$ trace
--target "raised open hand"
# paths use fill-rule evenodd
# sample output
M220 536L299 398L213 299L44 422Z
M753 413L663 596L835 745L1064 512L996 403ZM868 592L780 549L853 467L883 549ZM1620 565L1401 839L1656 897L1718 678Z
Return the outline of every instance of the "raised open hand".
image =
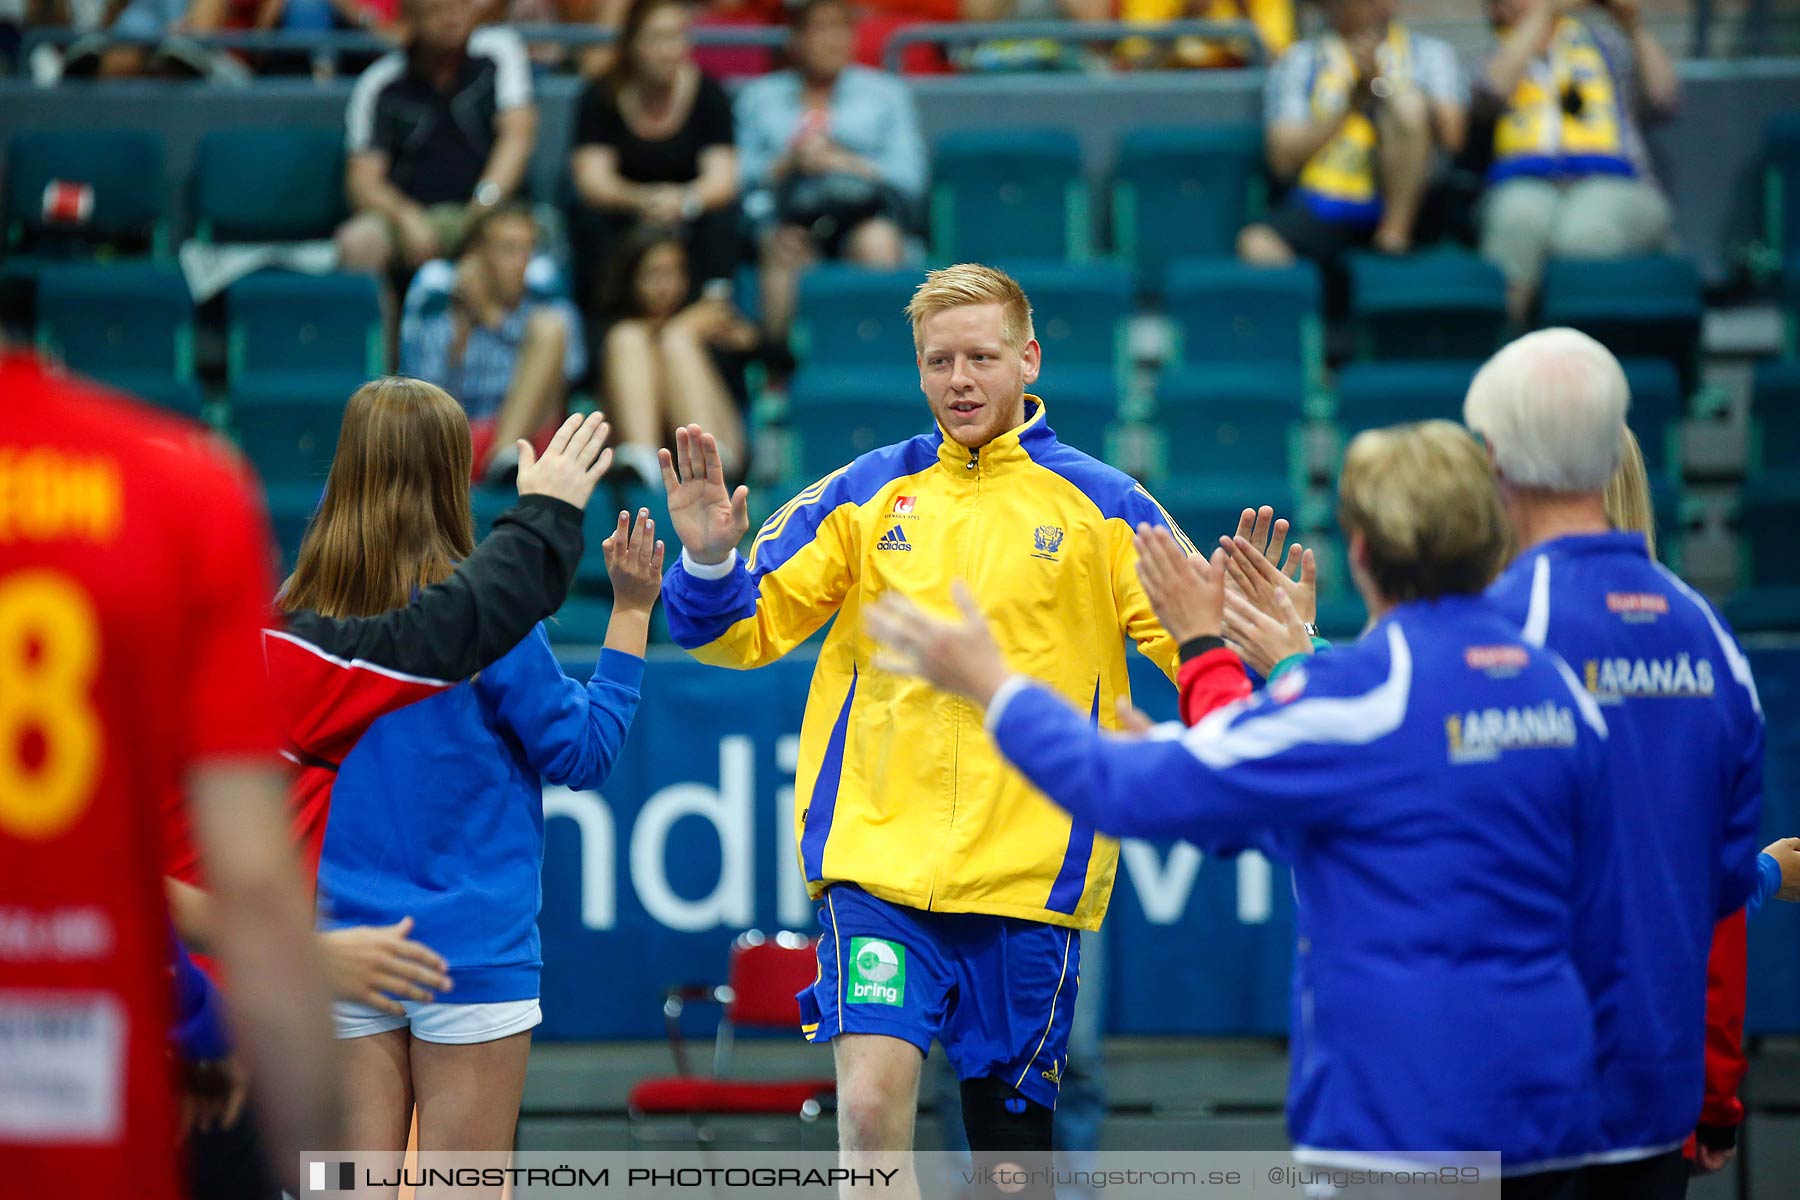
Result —
M1274 604L1277 593L1286 593L1301 621L1309 624L1316 621L1317 605L1316 557L1297 543L1287 549L1285 562L1277 569L1274 556L1267 553L1265 547L1275 547L1277 555L1286 531L1282 529L1283 537L1264 542L1254 536L1221 540L1221 546L1227 553L1227 587L1270 617L1280 617ZM1275 522L1279 528L1286 522Z
M538 494L548 495L584 509L595 487L610 466L614 452L604 446L611 429L601 413L584 416L577 414L568 417L552 438L541 458L536 456L531 443L522 439L518 442L519 460L516 482L519 495Z
M748 530L747 487L740 486L733 492L726 488L720 455L715 438L694 424L676 429L674 454L667 449L658 450L671 520L675 532L690 558L696 563L712 565L725 561Z

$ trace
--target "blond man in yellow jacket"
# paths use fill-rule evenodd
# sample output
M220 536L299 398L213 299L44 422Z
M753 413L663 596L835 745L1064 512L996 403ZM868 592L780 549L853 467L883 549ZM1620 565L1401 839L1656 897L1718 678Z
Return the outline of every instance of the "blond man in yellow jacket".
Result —
M975 708L883 667L860 612L890 587L949 614L954 580L968 581L1016 667L1045 679L1108 728L1127 694L1126 639L1172 674L1178 649L1157 622L1137 578L1132 532L1139 523L1175 526L1154 499L1130 477L1056 439L1044 400L1026 393L1041 367L1026 296L1007 274L967 263L930 273L909 304L921 383L937 430L866 454L807 488L769 518L744 561L735 549L747 529L746 489L726 490L713 438L690 425L661 456L671 519L684 548L663 592L674 639L702 661L742 669L770 663L837 617L818 657L802 728L795 811L798 853L822 923L819 981L800 998L808 1040L833 1041L839 1082L840 1145L847 1151L909 1150L922 1060L935 1036L962 1080L970 1144L978 1151L1046 1149L1078 979L1079 931L1098 928L1114 884L1117 844L1061 813L995 753Z

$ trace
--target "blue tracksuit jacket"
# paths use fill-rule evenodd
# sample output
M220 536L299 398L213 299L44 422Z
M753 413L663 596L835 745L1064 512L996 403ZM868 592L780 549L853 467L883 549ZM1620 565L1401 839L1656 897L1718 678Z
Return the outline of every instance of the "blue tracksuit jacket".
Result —
M1696 1124L1703 1096L1707 963L1714 923L1745 905L1759 889L1757 843L1762 789L1763 718L1747 660L1712 607L1670 571L1650 560L1641 534L1607 533L1556 538L1521 555L1489 592L1528 643L1553 649L1572 666L1605 715L1611 734L1607 751L1608 789L1625 853L1619 859L1622 925L1616 932L1591 919L1582 925L1608 939L1622 935L1626 969L1606 987L1600 1009L1602 1039L1613 1050L1602 1063L1602 1156L1634 1158L1679 1147Z
M484 1003L538 998L542 958L536 919L542 901L543 783L590 791L603 783L624 742L638 702L644 659L606 649L587 684L565 677L541 626L473 680L379 718L343 763L336 783L318 876L322 923L331 926L391 923L411 914L416 922L411 936L438 951L448 961L454 986L439 1002Z
M1612 889L1612 817L1601 788L1606 722L1565 664L1533 646L1483 597L1453 597L1400 607L1359 641L1287 674L1267 691L1213 713L1191 730L1164 725L1148 740L1107 735L1048 689L1013 680L989 708L989 724L1001 749L1050 799L1112 837L1180 837L1207 848L1255 843L1291 864L1298 898L1288 1123L1300 1160L1344 1166L1417 1163L1421 1151L1499 1151L1507 1174L1547 1169L1582 1155L1595 1141L1595 1038L1590 987L1575 961L1575 913L1601 908Z

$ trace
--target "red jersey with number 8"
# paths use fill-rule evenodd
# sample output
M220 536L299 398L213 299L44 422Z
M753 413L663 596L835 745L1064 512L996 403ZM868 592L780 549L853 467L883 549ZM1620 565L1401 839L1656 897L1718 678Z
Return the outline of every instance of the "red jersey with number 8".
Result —
M272 590L272 544L248 473L204 431L14 355L0 357L0 1178L8 1195L53 1197L179 1197L174 1085L167 1040L171 1007L161 805L205 762L271 758L280 742L267 696L260 644Z

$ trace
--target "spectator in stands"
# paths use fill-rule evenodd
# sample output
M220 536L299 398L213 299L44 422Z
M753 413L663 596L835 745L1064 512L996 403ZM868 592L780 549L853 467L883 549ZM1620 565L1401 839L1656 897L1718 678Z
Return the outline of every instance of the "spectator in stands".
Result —
M347 196L355 214L336 232L339 255L346 269L382 272L401 264L412 269L432 259L455 255L472 221L512 196L521 183L535 142L537 119L525 46L514 32L497 26L473 30L474 0L407 0L403 11L412 28L408 45L377 60L357 80L347 110Z
M688 8L684 0L634 0L625 17L613 69L586 89L580 100L570 171L583 209L575 221L593 241L576 274L585 299L591 280L599 284L603 247L615 245L634 227L647 223L678 230L694 280L728 294L738 257L738 163L730 99L692 62Z
M416 274L406 295L401 334L401 372L437 385L455 396L468 414L474 447L473 464L476 478L507 482L517 467L516 440L527 437L542 451L562 420L568 386L586 370L586 351L578 316L567 301L552 296L548 278L532 260L538 231L528 209L509 203L483 215L469 230L466 248L456 263L433 261Z
M1224 21L1253 21L1266 54L1271 58L1283 54L1294 41L1295 0L1118 0L1119 20L1152 23L1189 19ZM1170 42L1154 42L1145 38L1131 38L1119 44L1117 57L1129 64L1142 67L1204 68L1242 67L1252 63L1251 47L1244 42L1185 36Z
M619 438L614 461L659 490L663 482L656 451L672 428L697 423L716 435L725 475L741 479L746 456L743 425L715 356L747 352L758 342L757 330L727 302L710 296L690 303L689 268L683 240L670 230L646 225L633 232L617 249L601 300L601 317L611 323L602 340L606 407Z
M1525 322L1548 257L1615 258L1654 252L1668 246L1672 225L1671 206L1653 176L1641 123L1671 115L1679 99L1679 81L1669 57L1641 21L1638 0L1589 5L1569 0L1489 0L1489 16L1500 36L1500 44L1476 75L1474 103L1478 126L1492 126L1492 158L1480 220L1481 251L1506 274L1513 318Z
M954 53L954 59L964 70L1046 70L1078 68L1090 59L1090 48L1049 38L998 40L980 43ZM969 21L1106 21L1112 18L1111 0L961 0L961 19Z
M1441 40L1413 33L1394 19L1392 0L1324 0L1331 32L1294 44L1268 73L1265 99L1267 160L1274 177L1292 183L1292 190L1266 222L1248 226L1239 234L1239 257L1256 264L1287 265L1298 255L1331 264L1350 248L1369 245L1386 254L1410 251L1420 210L1439 149L1454 154L1463 146L1467 117L1464 82L1452 48Z
M95 5L64 0L39 0L31 6L28 24L94 30L93 36L74 41L60 58L46 46L34 55L33 72L40 85L52 84L63 76L115 78L149 75L170 75L183 78L242 75L227 56L206 50L183 35L201 35L251 27L259 0L113 0Z
M398 0L259 0L255 27L266 30L275 29L300 32L327 32L337 30L391 30L400 16Z
M845 0L801 0L791 12L793 68L749 82L738 95L735 108L746 213L758 229L762 264L762 320L771 345L784 345L792 315L798 274L823 254L874 267L898 267L927 180L926 151L910 92L898 78L852 64L853 14Z

